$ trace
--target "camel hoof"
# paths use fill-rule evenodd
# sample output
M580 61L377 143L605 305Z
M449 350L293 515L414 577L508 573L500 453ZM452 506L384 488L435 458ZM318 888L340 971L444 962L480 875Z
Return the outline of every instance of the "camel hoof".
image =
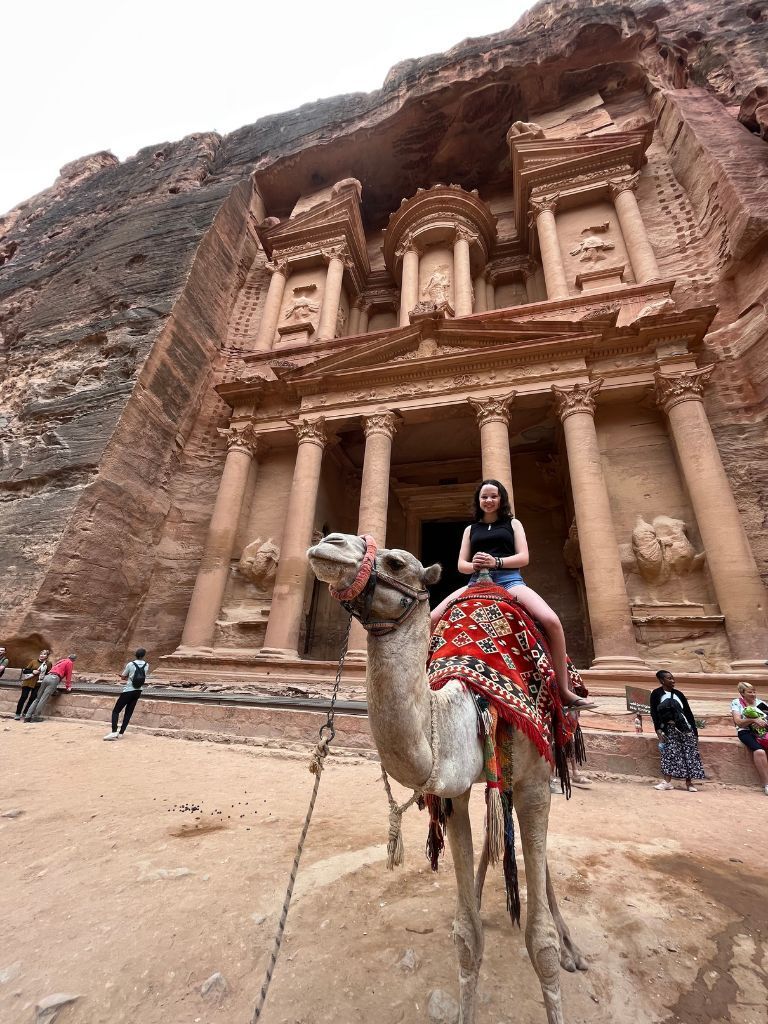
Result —
M570 973L575 973L577 969L576 965L572 957L567 952L561 951L560 958L560 964L562 969Z
M570 973L581 971L585 972L589 970L589 965L579 950L570 943L561 946L560 955L560 962L562 969Z

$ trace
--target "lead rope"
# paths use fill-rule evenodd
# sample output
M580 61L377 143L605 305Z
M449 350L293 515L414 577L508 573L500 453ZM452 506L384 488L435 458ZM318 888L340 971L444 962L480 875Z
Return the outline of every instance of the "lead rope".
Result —
M430 775L422 787L412 792L412 796L402 805L398 805L394 798L386 771L382 766L382 778L389 804L389 825L387 849L387 870L403 865L405 856L402 835L402 816L415 802L434 788L437 779L439 760L439 740L436 726L435 703L435 694L430 689L430 743L432 754L432 767Z
M341 647L335 682L326 721L319 730L320 739L310 760L309 771L316 776L307 812L294 859L280 916L262 986L251 1019L251 1024L256 1024L260 1019L280 951L295 882L304 845L308 832L317 796L323 767L323 762L329 751L330 744L335 736L334 720L335 716L335 707L345 658L347 653L352 618L350 614Z

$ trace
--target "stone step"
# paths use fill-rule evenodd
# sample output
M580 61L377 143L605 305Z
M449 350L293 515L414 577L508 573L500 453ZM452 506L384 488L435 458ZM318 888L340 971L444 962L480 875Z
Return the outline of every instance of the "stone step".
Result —
M317 742L319 729L326 719L325 711L307 707L307 701L282 699L280 706L271 706L268 699L254 704L254 698L235 695L204 695L185 692L183 699L173 699L173 695L142 697L131 722L131 728L143 728L191 738L233 742L255 740L268 745L303 744L310 748ZM582 716L588 760L587 769L629 776L652 777L659 775L659 755L655 734L589 729ZM700 748L708 778L725 784L755 787L759 783L749 751L734 737L702 737ZM76 688L71 694L57 693L48 704L51 717L109 723L111 710L119 690L108 693L81 692ZM369 754L375 751L366 716L353 702L349 702L335 715L336 745L348 751ZM0 716L7 720L13 716L19 688L0 683ZM19 728L44 728L44 722L39 726L18 723Z

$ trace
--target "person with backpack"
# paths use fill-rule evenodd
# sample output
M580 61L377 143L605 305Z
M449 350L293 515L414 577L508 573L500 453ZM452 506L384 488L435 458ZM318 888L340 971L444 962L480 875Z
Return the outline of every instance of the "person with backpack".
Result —
M108 741L116 740L124 735L145 683L149 674L149 664L145 659L146 651L143 647L136 650L134 660L127 662L119 678L127 681L112 710L112 731L102 738ZM120 711L124 711L122 725L118 728Z

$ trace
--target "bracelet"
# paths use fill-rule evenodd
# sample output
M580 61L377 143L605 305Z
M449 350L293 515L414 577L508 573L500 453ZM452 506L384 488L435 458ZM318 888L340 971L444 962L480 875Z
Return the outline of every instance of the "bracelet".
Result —
M503 559L500 557L496 556L496 569L498 570L502 570L503 568Z

